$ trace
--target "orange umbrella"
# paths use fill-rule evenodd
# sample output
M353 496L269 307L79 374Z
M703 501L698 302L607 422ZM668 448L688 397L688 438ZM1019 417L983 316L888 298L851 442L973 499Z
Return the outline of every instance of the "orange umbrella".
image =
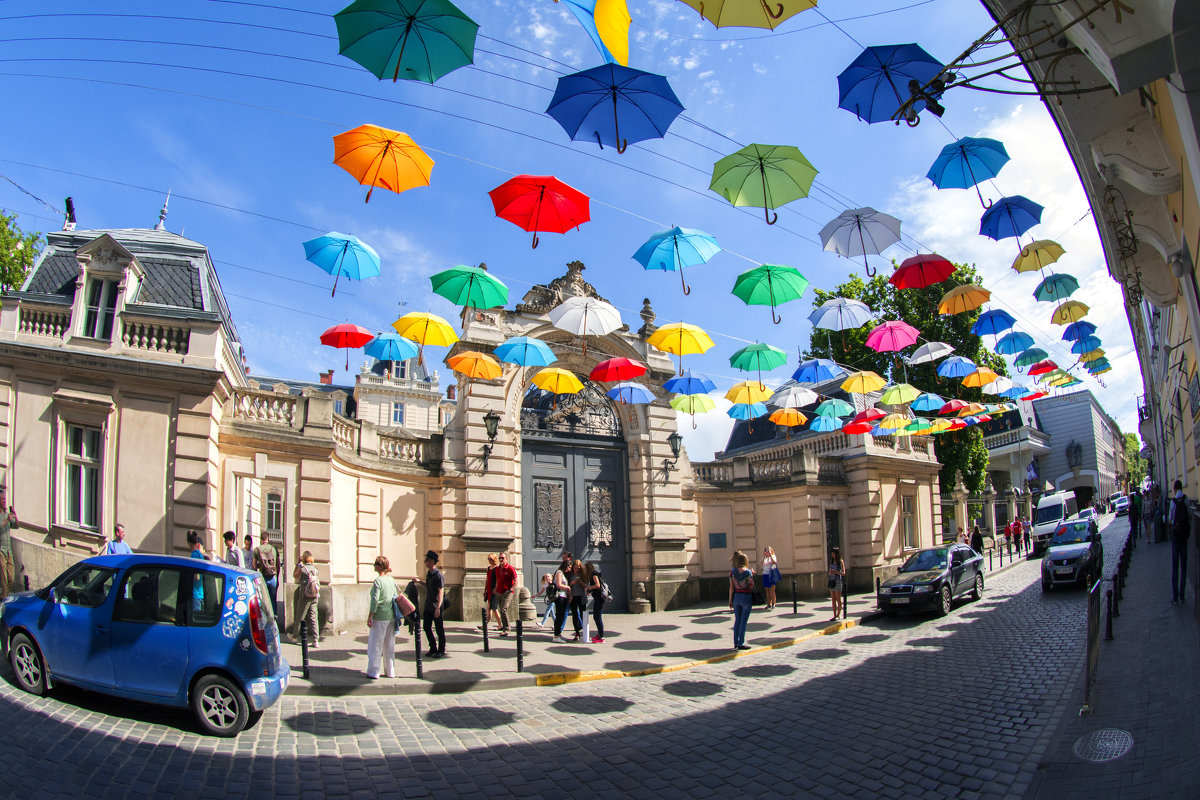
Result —
M942 297L938 307L939 314L956 314L977 309L990 298L991 292L975 284L964 284L949 291Z
M476 351L464 351L447 359L446 363L452 370L472 379L478 378L488 380L499 378L503 370L493 357ZM470 382L468 382L468 396L471 388Z
M335 148L334 163L348 172L362 185L371 186L365 202L369 200L375 186L400 193L412 187L429 185L431 171L435 163L407 134L371 125L363 125L333 137Z
M997 373L986 367L978 367L977 369L964 377L961 381L965 387L981 387L993 381L998 377Z

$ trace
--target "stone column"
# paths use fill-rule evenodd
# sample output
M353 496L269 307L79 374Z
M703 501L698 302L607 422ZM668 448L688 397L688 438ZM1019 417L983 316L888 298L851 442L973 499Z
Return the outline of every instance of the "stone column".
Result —
M953 493L955 504L956 538L959 533L967 530L968 525L967 506L967 499L968 493L962 478L961 471L956 476L956 482Z
M996 534L995 527L995 506L997 494L995 491L989 474L985 479L984 495L985 505L985 520L986 530L982 532L986 536L990 534L994 539Z

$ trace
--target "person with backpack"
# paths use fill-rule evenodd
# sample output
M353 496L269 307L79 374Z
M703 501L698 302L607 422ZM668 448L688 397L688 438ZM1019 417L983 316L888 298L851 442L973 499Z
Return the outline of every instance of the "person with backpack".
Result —
M1171 604L1184 603L1187 576L1187 545L1190 532L1190 514L1187 497L1184 493L1181 481L1176 479L1174 486L1176 493L1171 502L1168 514L1168 525L1171 537L1172 555L1171 579L1172 597Z
M590 640L592 644L604 643L604 627L602 613L605 602L611 598L611 594L602 577L601 571L589 561L583 565L585 581L592 598L592 616L595 630Z
M278 552L274 545L269 542L266 532L261 533L260 545L253 550L254 568L260 572L268 588L268 592L272 605L273 614L278 617L278 578L277 573L279 562Z
M750 614L753 606L754 572L749 567L749 559L743 552L738 551L733 554L729 583L729 607L734 613L733 639L735 650L749 650L750 646L745 643L745 635Z
M293 572L293 577L297 584L294 594L294 620L289 633L293 640L300 641L303 636L305 622L311 643L310 647L318 648L318 619L319 575L314 563L314 557L311 551L305 550Z

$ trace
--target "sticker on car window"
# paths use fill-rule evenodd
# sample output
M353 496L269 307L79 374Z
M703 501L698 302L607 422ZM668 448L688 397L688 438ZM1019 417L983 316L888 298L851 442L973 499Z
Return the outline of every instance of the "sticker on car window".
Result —
M250 594L250 583L247 578L240 576L236 578L236 594L239 596L245 596Z

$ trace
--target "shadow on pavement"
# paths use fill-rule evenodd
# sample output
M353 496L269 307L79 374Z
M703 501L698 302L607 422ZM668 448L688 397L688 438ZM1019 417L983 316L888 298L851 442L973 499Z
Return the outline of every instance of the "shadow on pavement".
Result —
M565 713L585 715L622 712L633 706L633 702L620 697L589 695L581 695L569 697L562 697L550 704L555 710Z
M339 711L321 711L319 712L305 712L281 719L284 725L294 731L306 733L318 737L330 737L348 735L358 735L366 733L377 727L377 723L363 716Z

